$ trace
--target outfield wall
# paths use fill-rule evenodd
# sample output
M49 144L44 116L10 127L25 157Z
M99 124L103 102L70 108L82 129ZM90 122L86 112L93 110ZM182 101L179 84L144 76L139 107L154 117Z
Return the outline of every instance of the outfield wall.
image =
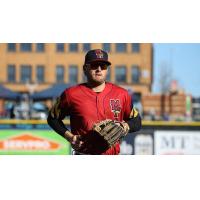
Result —
M0 120L0 154L3 155L71 155L71 147L69 143L62 137L54 132L54 131L50 129L45 120L44 121L30 120Z
M125 137L121 144L121 154L126 154L130 155L134 154L139 155L193 155L200 154L200 122L181 122L169 121L165 122L161 121L144 121L142 126L142 130L138 132L129 134Z
M124 155L175 155L193 155L200 154L200 122L179 122L143 121L142 129L138 132L128 134L121 143L121 154ZM45 120L0 120L0 154L7 155L71 155L71 145L63 138L50 129ZM65 120L65 124L69 129L69 120Z

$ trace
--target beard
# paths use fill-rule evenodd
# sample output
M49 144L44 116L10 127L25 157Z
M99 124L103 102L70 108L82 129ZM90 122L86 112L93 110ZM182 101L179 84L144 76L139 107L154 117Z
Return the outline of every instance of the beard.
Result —
M97 86L103 84L105 82L105 78L103 77L102 77L98 79L91 76L87 76L88 83L92 84L93 86Z

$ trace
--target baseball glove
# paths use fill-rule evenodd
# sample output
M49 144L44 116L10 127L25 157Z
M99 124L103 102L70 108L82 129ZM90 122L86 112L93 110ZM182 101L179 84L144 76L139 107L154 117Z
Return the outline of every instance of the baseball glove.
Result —
M105 120L98 123L94 124L93 129L93 131L97 133L105 142L108 148L109 148L119 141L126 135L127 135L128 131L129 131L129 127L127 123L123 122L116 121L110 120Z
M92 154L96 155L101 154L103 153L114 145L126 135L128 135L127 134L129 130L129 126L125 122L121 122L110 120L105 120L94 124L92 130L87 134L82 137L82 140L84 143L83 147L80 149L79 150L80 153L87 154Z

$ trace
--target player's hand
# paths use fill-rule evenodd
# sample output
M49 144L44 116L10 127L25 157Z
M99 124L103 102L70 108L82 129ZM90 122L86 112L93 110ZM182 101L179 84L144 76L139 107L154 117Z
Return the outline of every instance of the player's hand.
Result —
M70 142L73 149L78 151L83 148L84 142L82 140L82 136L78 135L73 135L73 136Z
M77 151L82 148L83 142L81 139L83 137L79 135L75 135L70 132L71 131L66 131L64 137L65 135L65 137L68 141L68 143L69 141L73 149L77 150Z

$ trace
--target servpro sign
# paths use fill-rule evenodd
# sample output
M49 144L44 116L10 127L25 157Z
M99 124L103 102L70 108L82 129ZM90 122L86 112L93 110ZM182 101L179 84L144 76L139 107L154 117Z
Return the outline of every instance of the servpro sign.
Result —
M42 139L42 138L35 136L30 135L30 134L27 133L19 136L12 137L6 140L2 141L0 141L0 149L7 150L51 150L58 149L60 145L57 143Z
M0 130L0 154L13 154L11 155L19 154L52 154L57 155L62 154L66 155L67 154L71 154L71 148L69 144L65 139L60 136L55 134L54 132L43 130L33 130L27 131L21 130Z

